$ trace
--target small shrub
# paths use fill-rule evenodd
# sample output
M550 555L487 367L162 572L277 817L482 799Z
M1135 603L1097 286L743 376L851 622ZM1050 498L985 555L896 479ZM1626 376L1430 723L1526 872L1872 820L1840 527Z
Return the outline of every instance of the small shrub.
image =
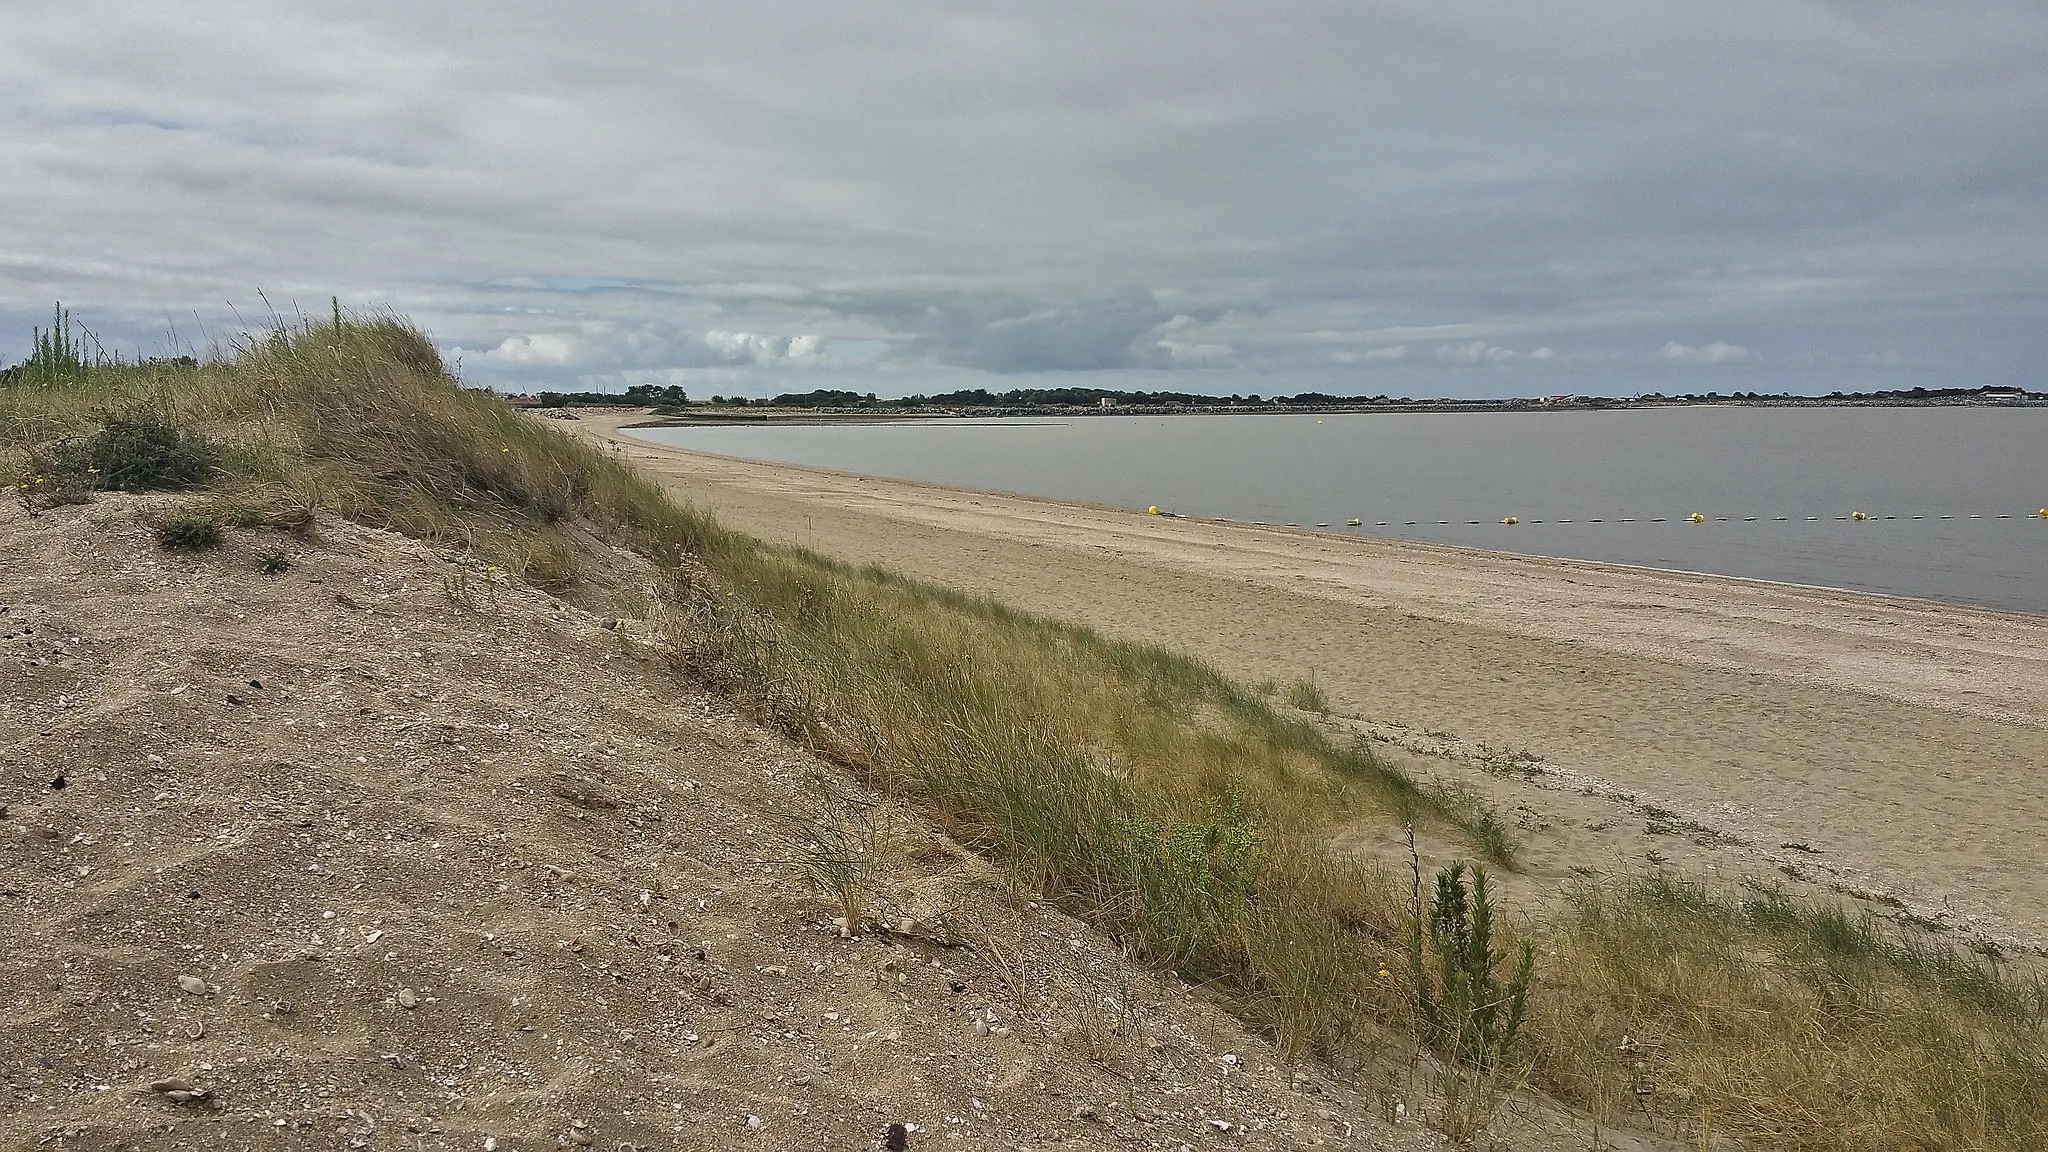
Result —
M541 535L525 547L520 558L519 575L529 584L548 592L562 592L573 586L579 578L581 568L574 544L557 533L549 532Z
M89 490L47 459L33 457L13 485L13 489L26 514L32 517L47 508L90 503L92 498Z
M294 566L294 561L281 549L273 549L258 556L258 568L262 573L272 575L281 574Z
M214 520L202 517L188 516L169 519L157 527L156 534L160 543L168 549L194 552L208 550L218 546L220 539L220 525Z
M57 460L66 472L87 487L113 491L180 490L205 483L215 474L217 451L209 441L153 415L110 417L97 433L81 441L70 441L58 447Z
M1498 810L1488 802L1485 796L1467 782L1437 779L1422 787L1423 796L1465 833L1470 844L1486 858L1514 871L1518 845L1516 838Z
M466 611L477 613L495 612L498 606L497 587L491 577L498 570L492 565L481 575L476 574L466 565L458 564L452 571L442 577L441 584L445 596L451 604Z
M884 847L891 822L883 806L827 772L814 771L805 778L814 810L784 820L797 854L792 862L802 865L815 886L835 899L841 914L841 934L849 938L861 933L863 921L885 873Z
M1219 950L1238 933L1232 931L1246 916L1268 854L1262 836L1245 811L1245 788L1234 780L1223 797L1210 803L1202 818L1183 821L1133 815L1121 820L1118 837L1126 846L1124 889L1130 892L1142 925L1154 949L1177 968L1203 973L1225 968Z
M1511 1056L1521 1027L1533 965L1533 946L1525 940L1513 975L1503 983L1495 973L1505 956L1493 948L1491 937L1492 903L1484 868L1472 867L1469 891L1465 881L1465 864L1460 862L1438 872L1431 906L1422 908L1420 871L1417 865L1408 947L1410 973L1424 1040L1444 1058L1482 1070L1498 1069Z
M1318 713L1326 713L1330 710L1326 693L1313 680L1301 679L1292 683L1287 690L1286 700L1289 705L1299 710Z

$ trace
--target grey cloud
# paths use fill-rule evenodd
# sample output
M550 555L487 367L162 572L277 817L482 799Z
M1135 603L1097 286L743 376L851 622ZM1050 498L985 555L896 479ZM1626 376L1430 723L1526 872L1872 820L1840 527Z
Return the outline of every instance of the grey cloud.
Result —
M1547 6L1162 2L1048 11L1026 4L729 5L368 3L174 5L165 0L76 0L10 10L0 58L0 359L21 355L29 328L61 297L125 348L213 338L262 313L259 288L281 307L390 304L429 325L476 378L519 385L718 371L722 391L775 389L793 372L851 372L826 353L838 341L878 342L861 390L929 389L928 374L1186 371L1189 388L1340 386L1350 373L1445 375L1488 390L1570 373L1578 390L1633 390L1640 371L1810 371L1829 388L1918 374L2036 385L2048 296L2048 7L2014 0L1944 5L1767 0L1690 5L1574 0Z

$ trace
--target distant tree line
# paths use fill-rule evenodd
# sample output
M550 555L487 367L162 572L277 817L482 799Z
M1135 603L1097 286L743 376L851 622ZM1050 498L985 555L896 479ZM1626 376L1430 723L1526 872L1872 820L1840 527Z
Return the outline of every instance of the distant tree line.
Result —
M878 399L876 395L829 389L778 395L767 403L777 406L824 408L1018 408L1056 406L1100 407L1105 400L1114 405L1151 406L1181 405L1202 406L1257 404L1321 405L1391 403L1389 397L1340 397L1311 392L1289 397L1265 398L1257 394L1220 396L1170 391L1127 391L1093 388L1070 387L1018 389L994 393L980 387L937 394L917 394L895 399Z

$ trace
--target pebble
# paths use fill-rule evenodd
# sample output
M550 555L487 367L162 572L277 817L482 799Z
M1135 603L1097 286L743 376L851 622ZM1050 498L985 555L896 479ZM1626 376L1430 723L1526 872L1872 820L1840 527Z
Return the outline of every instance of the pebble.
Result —
M150 1086L151 1091L161 1094L173 1102L181 1104L203 1101L209 1098L211 1094L209 1089L197 1087L182 1078L169 1078L152 1082Z
M402 1008L409 1010L416 1008L418 1001L416 993L407 987L398 992L396 998L398 1005Z
M184 992L194 995L205 995L208 990L208 985L204 980L198 977L189 975L179 975L177 979L177 984Z

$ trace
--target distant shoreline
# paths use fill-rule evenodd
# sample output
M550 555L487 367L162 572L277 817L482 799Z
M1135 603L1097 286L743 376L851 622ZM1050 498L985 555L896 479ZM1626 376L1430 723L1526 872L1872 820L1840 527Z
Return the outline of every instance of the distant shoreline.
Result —
M870 563L1025 609L1192 654L1247 682L1312 679L1339 712L1369 717L1400 735L1448 731L1470 748L1526 750L1556 776L1517 783L1476 770L1459 778L1502 791L1496 801L1548 811L1572 773L1689 813L1753 845L1722 862L1728 868L1771 866L1773 854L1846 891L1895 892L1915 908L1949 897L1986 932L2037 942L2048 923L2048 894L2028 868L2048 794L2026 768L2048 757L2048 617L1911 597L1196 518L1151 517L1140 511L716 455L621 435L638 414L585 410L575 427L732 527L859 565ZM1608 852L1605 832L1574 819L1570 863ZM1966 853L1926 853L1925 835L1971 844ZM1939 826L1897 820L1899 810L1928 811ZM1802 844L1825 858L1786 857L1779 844ZM1644 843L1671 854L1686 847L1667 838ZM1417 770L1453 771L1449 762L1430 761Z
M1499 400L1449 400L1319 405L1256 403L1201 405L1182 404L1091 406L1065 405L992 406L821 407L765 404L698 407L664 411L655 407L633 427L693 426L739 424L859 424L984 419L1296 415L1446 413L1569 413L1706 408L1865 409L2048 408L2048 395L2019 398L1946 397L1923 399L1875 398L1791 398L1653 401L1630 399L1576 398L1569 402L1547 403L1525 399ZM640 404L592 404L576 403L523 405L538 411L568 411L579 408L620 409L648 407Z

